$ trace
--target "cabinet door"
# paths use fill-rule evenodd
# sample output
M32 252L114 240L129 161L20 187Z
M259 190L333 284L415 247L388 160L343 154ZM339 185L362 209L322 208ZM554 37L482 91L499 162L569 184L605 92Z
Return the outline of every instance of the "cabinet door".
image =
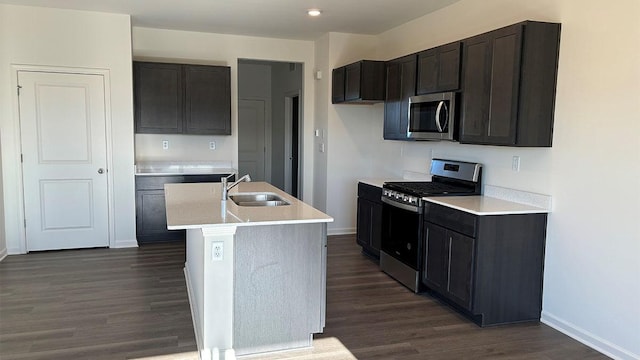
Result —
M516 145L516 132L518 109L520 68L522 25L517 25L493 32L491 61L490 96L488 124L486 128L487 143L497 145Z
M382 205L360 197L357 203L357 230L356 239L358 244L367 252L377 257L378 258L381 246L381 239L382 209Z
M474 254L474 239L452 231L447 231L448 245L448 278L447 293L449 298L466 309L470 310L471 306Z
M522 38L523 25L519 24L501 29L466 40L464 45L462 111L460 141L464 143L470 143L500 145L515 145L517 124Z
M428 287L444 295L447 289L448 253L448 245L447 230L440 226L430 223L426 223L425 230L425 263L422 281Z
M426 50L418 54L417 84L416 93L423 94L456 90L459 88L460 68L460 42L445 45L432 49Z
M136 230L138 242L144 243L173 240L184 239L184 231L179 230L171 231L167 229L165 197L164 190L138 190L136 193Z
M184 132L190 134L231 135L231 105L230 82L230 68L222 66L207 66L185 65L185 113L186 127Z
M417 55L413 54L402 58L390 61L387 65L387 94L385 104L384 133L384 138L392 140L407 140L409 97L414 96L416 87Z
M423 94L432 93L438 91L438 66L437 51L435 48L420 52L418 56L417 85L417 94Z
M345 101L345 67L340 67L342 68L333 69L332 74L332 104L340 103Z
M361 73L362 63L358 61L357 63L351 64L345 67L345 90L344 97L345 101L351 101L356 100L361 98Z
M370 243L372 251L374 255L378 256L381 248L382 228L382 203L372 203L371 216Z
M463 55L464 53L463 67L462 71L463 77L463 90L461 96L461 112L460 143L482 143L486 140L485 130L489 120L489 112L491 57L491 37L488 35L480 35L465 41Z
M373 206L372 202L362 198L358 198L357 203L357 232L356 237L357 243L361 246L366 247L370 246L371 233L371 229L372 211Z
M180 65L173 64L134 62L134 94L135 116L135 132L140 133L181 133L183 129L183 84L182 69Z
M461 61L460 57L461 49L461 45L460 41L455 43L446 45L439 47L438 62L438 86L437 91L449 91L458 90L460 86L460 69Z

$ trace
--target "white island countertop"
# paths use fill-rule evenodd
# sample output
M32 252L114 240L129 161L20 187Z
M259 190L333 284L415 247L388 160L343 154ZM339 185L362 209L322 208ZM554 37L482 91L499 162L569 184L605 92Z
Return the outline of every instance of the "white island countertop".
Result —
M426 197L422 198L426 201L477 215L497 215L520 214L547 213L551 212L547 209L526 204L509 201L487 196L456 196Z
M221 201L221 183L205 183L165 184L165 197L167 212L167 226L171 230L235 225L235 226L277 225L286 224L332 222L333 218L273 186L265 182L242 182L230 190L228 194L264 192L274 193L287 201L291 205L277 206L238 206L231 200Z

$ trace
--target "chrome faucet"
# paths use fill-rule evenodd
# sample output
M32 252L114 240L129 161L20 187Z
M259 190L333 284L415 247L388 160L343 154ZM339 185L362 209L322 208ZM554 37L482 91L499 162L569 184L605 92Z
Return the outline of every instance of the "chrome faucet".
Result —
M250 183L251 179L248 173L242 177L229 185L227 185L229 178L230 178L236 174L231 174L231 175L224 177L221 178L222 192L222 200L228 200L228 191L230 190L241 182L245 181Z

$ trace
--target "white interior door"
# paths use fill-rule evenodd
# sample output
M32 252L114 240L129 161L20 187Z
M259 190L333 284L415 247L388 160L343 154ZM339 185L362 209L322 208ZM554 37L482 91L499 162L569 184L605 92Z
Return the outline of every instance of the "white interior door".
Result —
M253 181L265 181L266 151L265 140L266 136L265 117L265 102L262 100L247 100L239 99L238 122L239 135L238 140L239 173L241 177L244 174L250 174Z
M27 251L95 247L109 246L108 227L108 202L106 166L106 114L104 77L96 75L18 71L18 80L20 88L19 102L23 167L23 177Z

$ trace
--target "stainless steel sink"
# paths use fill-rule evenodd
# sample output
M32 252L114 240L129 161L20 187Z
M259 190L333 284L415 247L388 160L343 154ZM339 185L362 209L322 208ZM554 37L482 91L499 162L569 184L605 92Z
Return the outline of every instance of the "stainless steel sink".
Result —
M233 202L239 206L267 206L271 207L276 206L282 206L291 205L286 200L274 193L236 193L238 194L229 195L229 197Z

